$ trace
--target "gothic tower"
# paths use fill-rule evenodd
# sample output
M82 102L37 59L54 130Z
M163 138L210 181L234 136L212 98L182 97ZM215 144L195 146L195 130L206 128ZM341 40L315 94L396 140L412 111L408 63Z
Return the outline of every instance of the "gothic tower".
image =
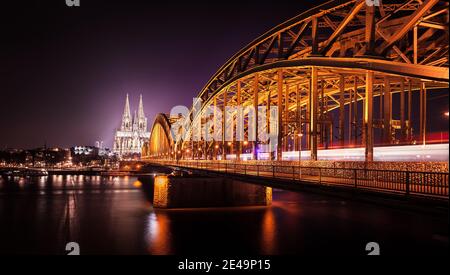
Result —
M127 93L125 105L120 128L116 131L113 145L114 151L119 157L124 158L135 155L140 155L142 151L142 147L145 142L150 138L150 133L147 129L147 119L145 116L142 98L142 94L140 97L138 111L135 111L133 118L131 115L129 100L128 94Z
M138 111L138 128L140 132L146 132L147 130L147 119L145 116L143 104L142 97L142 93L140 96Z
M129 101L129 97L127 93L126 97L126 101L124 109L123 117L122 118L121 131L131 131L132 129L132 120L131 115Z

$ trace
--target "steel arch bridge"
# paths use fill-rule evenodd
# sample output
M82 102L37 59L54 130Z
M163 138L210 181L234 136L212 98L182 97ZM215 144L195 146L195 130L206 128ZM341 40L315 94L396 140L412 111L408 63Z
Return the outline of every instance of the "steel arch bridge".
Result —
M341 147L364 147L365 161L372 161L374 144L412 144L426 142L427 116L427 96L431 93L448 93L449 80L448 57L449 46L448 42L449 2L436 0L380 0L378 6L372 5L378 1L356 0L333 0L307 11L277 26L253 41L228 60L211 78L199 93L198 100L190 111L181 118L161 114L156 118L149 143L143 150L143 158L174 159L240 159L244 153L250 154L252 159L262 159L258 151L259 141L247 141L251 131L244 123L244 140L240 139L234 130L232 140L226 140L226 125L237 128L237 111L230 117L217 122L217 116L205 116L209 105L223 111L228 106L251 106L257 109L262 107L277 106L277 130L276 151L268 155L269 160L282 160L283 152L309 150L311 159L316 161L318 149ZM191 139L195 126L207 127L206 131L212 133L218 127L221 122L220 140ZM190 122L182 133L171 134L169 129L172 124L182 118L188 118ZM255 123L263 123L256 113ZM268 114L266 127L271 128ZM248 114L243 113L245 120L248 125Z

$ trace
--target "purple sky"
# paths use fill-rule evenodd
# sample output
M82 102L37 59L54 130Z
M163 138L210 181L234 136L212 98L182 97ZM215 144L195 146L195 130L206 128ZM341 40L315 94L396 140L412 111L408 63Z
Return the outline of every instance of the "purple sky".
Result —
M123 0L107 1L81 0L81 7L70 8L65 6L65 0L36 0L32 1L15 1L14 6L2 6L0 13L0 31L2 35L0 47L0 123L1 127L0 148L9 147L31 148L41 146L46 142L48 146L92 145L97 140L104 140L107 146L111 146L114 129L119 126L126 93L130 94L131 108L137 108L139 93L143 94L145 110L150 128L156 113L169 111L174 105L189 105L213 73L234 53L261 34L278 24L296 15L312 5L290 0L256 1L169 1L165 4L156 4L152 1Z
M44 145L67 147L78 145L92 145L98 140L102 140L111 147L114 131L120 124L126 92L130 94L132 111L137 108L139 94L143 93L144 105L150 128L156 113L169 112L174 105L190 106L192 100L218 68L240 49L271 28L323 1L275 0L180 1L176 0L156 4L148 0L81 0L81 7L67 7L64 0L18 0L11 4L2 4L0 14L0 147L32 148ZM442 112L448 110L448 96L444 100L429 98L433 107L428 109L440 118L427 123L435 130L443 129L448 132L448 121L442 120Z

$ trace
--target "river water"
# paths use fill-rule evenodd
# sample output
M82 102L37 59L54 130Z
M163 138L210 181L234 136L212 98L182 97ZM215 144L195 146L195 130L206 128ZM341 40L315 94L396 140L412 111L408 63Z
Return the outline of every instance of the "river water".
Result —
M234 255L285 254L324 255L364 255L366 243L378 242L382 254L422 254L426 255L448 253L448 222L447 217L397 209L323 195L293 192L274 189L271 206L164 209L153 209L148 193L144 192L142 184L133 177L80 176L54 176L30 178L4 177L0 179L0 254L66 254L65 245L69 242L78 242L81 254L139 254Z

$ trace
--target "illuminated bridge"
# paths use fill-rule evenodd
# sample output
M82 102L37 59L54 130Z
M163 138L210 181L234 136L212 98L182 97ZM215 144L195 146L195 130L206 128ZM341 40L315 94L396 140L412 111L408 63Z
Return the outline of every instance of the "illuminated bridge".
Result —
M288 178L300 179L298 169L305 166L321 168L363 169L348 176L356 178L373 177L382 178L381 183L389 182L379 173L367 177L367 171L397 170L403 171L408 169L446 173L434 175L438 183L430 193L438 190L448 197L448 164L444 163L448 161L448 129L437 134L429 130L431 119L448 123L448 113L430 118L431 97L448 101L449 86L448 39L449 5L447 1L431 0L385 0L378 6L370 4L378 1L354 0L328 1L277 26L253 41L228 60L211 78L199 93L191 109L186 114L172 115L159 114L154 123L150 140L143 148L143 158L147 160L195 164L191 160L201 161L219 171L229 171L224 163L233 163L235 169L251 169L251 173L260 175L259 166L270 165L281 168L264 168L272 176L287 167L295 170L284 171ZM394 185L393 189L406 190L407 174L389 175ZM216 111L238 106L233 114L220 120ZM276 131L276 140L259 141L260 134ZM192 138L197 127L215 138ZM179 121L189 120L185 127L171 132L171 127ZM251 113L249 106L256 110L263 108L267 109L266 115L260 117L258 112ZM319 173L344 174L348 172L317 171L310 175ZM423 177L417 184L432 181ZM277 106L276 113L270 111L270 106ZM351 162L330 162L329 160L346 160ZM379 161L397 161L383 164ZM305 160L301 166L298 160ZM242 134L237 130L243 128Z

